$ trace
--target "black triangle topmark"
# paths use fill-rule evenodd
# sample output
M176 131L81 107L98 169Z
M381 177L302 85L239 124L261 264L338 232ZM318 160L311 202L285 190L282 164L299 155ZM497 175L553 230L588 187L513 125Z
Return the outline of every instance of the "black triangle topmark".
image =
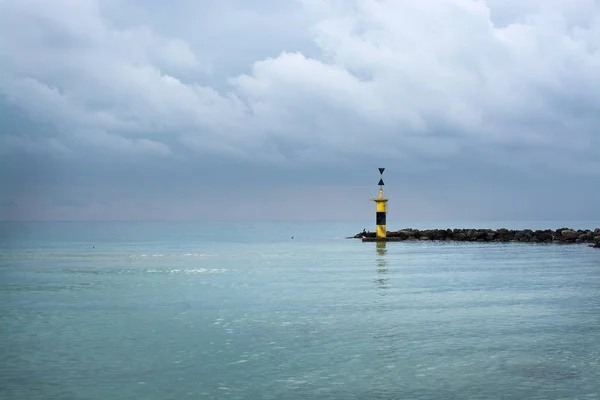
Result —
M381 175L382 173L383 175L383 173L385 169L386 168L378 168Z
M383 186L384 184L383 180L381 178L378 184L379 186Z

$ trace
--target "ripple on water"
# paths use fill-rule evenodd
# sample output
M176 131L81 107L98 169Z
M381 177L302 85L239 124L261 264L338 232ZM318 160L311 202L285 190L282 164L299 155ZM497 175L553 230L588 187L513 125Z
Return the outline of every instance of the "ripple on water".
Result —
M151 400L188 397L256 399L432 399L484 399L599 398L600 333L597 285L600 281L600 253L581 248L463 245L389 244L385 254L378 254L375 246L345 241L312 244L308 247L262 243L250 246L215 242L216 259L200 251L138 248L102 255L34 253L3 266L0 287L0 324L9 334L8 345L0 346L0 374L9 377L0 383L0 397L20 399L35 398L34 390L48 398L145 398Z
M112 268L100 266L93 269L65 269L50 271L51 270L41 271L41 273L48 274L59 272L64 274L81 275L128 275L151 274L216 274L228 272L230 269L220 268L147 268L143 269L135 268Z

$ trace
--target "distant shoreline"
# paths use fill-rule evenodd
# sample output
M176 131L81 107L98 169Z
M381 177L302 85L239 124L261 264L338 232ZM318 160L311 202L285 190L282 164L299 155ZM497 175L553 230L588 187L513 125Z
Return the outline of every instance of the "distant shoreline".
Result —
M576 230L569 228L538 230L524 229L516 230L503 228L499 229L429 229L423 230L408 228L395 231L388 231L386 239L376 238L375 232L366 231L360 232L347 239L363 239L363 241L425 241L429 240L434 241L488 242L547 243L570 244L588 244L596 248L600 248L600 227L593 230Z

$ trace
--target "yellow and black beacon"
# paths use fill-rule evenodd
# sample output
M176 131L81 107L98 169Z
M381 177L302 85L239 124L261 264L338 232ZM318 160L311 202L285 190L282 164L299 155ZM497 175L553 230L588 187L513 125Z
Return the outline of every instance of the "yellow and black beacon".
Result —
M372 199L376 204L376 238L386 239L386 225L387 207L387 203L388 199L384 198L383 189L384 184L383 177L383 173L386 168L378 168L380 173L380 179L378 185L380 186L379 191L379 197Z

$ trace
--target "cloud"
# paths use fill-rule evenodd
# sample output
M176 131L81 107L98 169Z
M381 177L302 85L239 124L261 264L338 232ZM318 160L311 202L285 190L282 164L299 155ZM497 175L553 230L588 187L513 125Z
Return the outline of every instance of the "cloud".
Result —
M542 178L555 173L574 177L600 174L600 73L600 5L597 1L539 0L299 0L294 2L225 0L219 2L91 0L0 0L0 105L4 111L0 126L0 152L13 170L29 171L56 181L89 179L162 176L162 184L177 176L203 181L247 180L252 171L264 185L285 180L269 170L284 171L287 178L309 179L294 170L311 171L313 182L328 182L341 171L364 178L361 168L383 165L430 180L435 176L451 177L461 174ZM337 178L349 184L358 184L350 176ZM214 178L202 177L207 171L216 174Z
M64 152L87 146L113 152L169 156L179 144L199 153L228 154L236 157L282 163L314 162L364 156L392 159L439 159L477 155L497 163L522 164L532 153L554 157L560 155L589 171L600 172L595 128L600 120L600 75L596 74L600 65L600 6L594 1L511 2L462 0L386 1L303 1L296 10L313 23L306 30L321 53L315 57L284 49L270 57L255 61L248 72L229 77L230 90L219 90L196 81L205 80L210 68L202 64L203 49L190 46L195 37L170 37L168 28L177 33L176 22L164 25L160 34L147 25L129 24L123 16L117 22L118 2L104 9L94 0L45 2L29 1L4 1L2 53L7 62L1 81L1 89L7 99L58 131L48 151ZM259 29L261 10L234 10L248 29ZM250 44L240 36L225 44L224 52L235 52ZM11 139L22 147L35 148L35 138ZM212 7L205 10L222 17L224 7ZM173 8L187 9L191 2L174 3ZM231 18L223 23L232 29ZM516 148L525 152L521 159ZM289 9L278 16L289 16ZM282 20L277 27L286 29Z

